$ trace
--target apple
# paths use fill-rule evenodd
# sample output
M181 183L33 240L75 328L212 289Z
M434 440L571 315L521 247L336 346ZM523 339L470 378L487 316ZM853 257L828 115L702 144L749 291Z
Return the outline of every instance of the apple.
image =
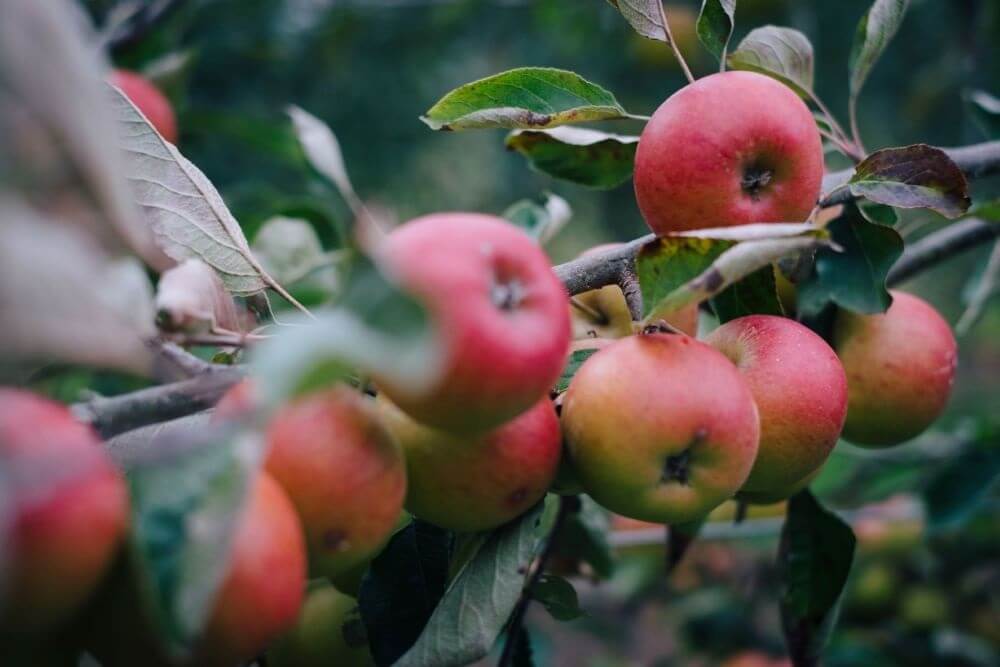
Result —
M573 335L574 339L595 338L619 338L634 334L634 329L631 314L622 289L617 285L609 285L598 289L586 291L573 297ZM685 307L664 317L664 321L680 331L692 336L697 333L699 315L697 303ZM620 247L625 244L617 243L599 245L581 254L580 257L586 257Z
M788 318L768 315L752 315L732 320L715 329L705 340L736 364L753 395L760 417L760 442L756 460L750 475L739 494L745 500L772 503L789 497L802 488L823 465L836 444L844 423L847 407L847 381L844 370L835 352L822 338L803 325Z
M122 476L107 456L95 432L77 421L65 406L21 390L2 388L0 392L0 469L4 474L4 496L0 501L7 524L0 524L0 540L5 561L0 582L0 624L10 632L35 632L51 629L67 619L92 593L109 568L124 537L128 522L128 495Z
M585 490L600 504L621 515L640 520L674 524L701 519L738 490L749 476L759 443L759 417L749 388L737 368L717 350L688 336L658 333L635 336L616 341L584 361L571 382L562 405L562 428L575 469Z
M170 102L164 94L150 81L138 73L122 69L114 69L109 78L110 83L119 88L149 121L160 135L171 143L176 144L178 140L178 131L176 118Z
M786 659L781 659L773 658L768 654L754 650L747 650L731 656L720 665L720 667L791 667L791 662Z
M318 581L311 587L295 628L267 652L267 664L272 667L373 667L375 663L370 654L356 600L323 581Z
M424 301L437 325L445 350L444 373L432 390L417 393L383 378L374 378L382 391L399 407L419 422L456 433L483 433L522 413L546 396L561 373L570 338L570 320L567 294L538 245L525 233L500 218L472 213L441 213L418 218L399 227L388 236L379 251L388 268L404 286Z
M381 396L377 402L383 419L405 451L409 484L405 507L415 516L447 529L464 532L485 531L503 524L519 516L542 498L554 480L560 459L561 445L558 419L551 401L545 398L511 421L485 434L474 436L455 435L420 424Z
M919 435L939 417L947 404L955 374L957 359L957 345L950 326L929 303L909 294L892 290L893 303L884 314L864 315L840 310L834 323L833 342L848 376L848 408L843 437L857 445L879 447L895 445Z
M315 576L335 577L355 570L379 551L391 535L399 520L406 491L406 468L399 446L379 420L371 400L342 385L300 398L279 409L267 426L267 452L265 468L285 490L299 514L307 539L311 573ZM216 416L233 417L253 404L252 385L246 381L232 388L216 407Z
M738 70L706 76L676 92L657 109L640 137L635 162L634 182L639 209L650 228L657 234L752 223L805 221L818 202L824 169L821 139L810 109L790 88L764 75Z

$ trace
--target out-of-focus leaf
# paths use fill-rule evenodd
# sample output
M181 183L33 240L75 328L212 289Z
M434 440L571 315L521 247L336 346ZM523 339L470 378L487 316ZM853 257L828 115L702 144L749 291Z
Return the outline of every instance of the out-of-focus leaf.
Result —
M908 0L876 0L860 21L857 27L849 59L850 79L850 103L852 108L856 105L858 96L874 66L900 27L908 7Z
M539 504L520 518L496 530L455 577L417 642L395 665L399 667L456 667L470 663L486 655L501 632L523 589L527 570L536 555L547 528L543 519L543 504Z
M992 199L994 200L981 201L974 203L970 208L967 214L967 217L981 218L990 222L1000 223L1000 199Z
M577 593L572 584L564 578L556 575L544 574L534 583L530 590L532 597L543 605L546 609L557 621L570 621L582 616L583 612L580 608Z
M539 204L532 200L522 200L512 205L503 213L503 217L515 225L525 230L542 245L548 242L568 223L572 216L572 210L566 200L552 193L545 193L545 204Z
M796 494L789 502L788 512L782 533L778 557L778 564L781 583L780 605L783 629L790 655L795 664L815 664L833 629L838 615L841 596L853 561L856 540L850 527L838 517L821 506L808 490Z
M585 128L558 127L547 130L516 130L506 138L506 147L524 155L535 169L554 177L597 189L611 189L629 180L633 172L635 155L639 137L616 135Z
M448 93L421 118L432 130L457 130L487 128L526 129L541 129L574 122L583 122L626 117L627 113L610 92L570 71L547 68L519 68L500 73L462 86Z
M290 106L287 111L292 120L297 137L311 165L334 185L354 210L360 202L348 174L339 142L329 126L311 114L296 106Z
M579 495L580 506L578 510L569 514L563 522L555 539L556 555L577 558L589 564L597 576L606 579L612 576L614 565L611 548L607 538L610 527L610 514L587 495Z
M199 259L189 259L165 272L161 277L157 286L156 305L156 322L163 331L192 334L213 332L222 329L234 332L241 329L234 300L226 290L217 273Z
M0 89L4 90L0 105L0 181L7 170L16 173L30 172L38 179L45 171L55 187L64 187L65 171L80 179L101 213L85 219L107 250L115 252L124 247L131 249L155 269L162 270L171 264L156 248L151 230L140 222L126 182L124 163L115 145L116 129L104 94L103 73L107 66L93 46L93 36L78 5L64 1L8 0L0 4ZM49 197L59 199L59 193L48 193ZM72 165L72 170L65 170L66 162Z
M802 97L809 98L813 87L814 77L814 61L813 48L809 40L803 33L790 28L775 26L765 26L753 30L742 40L735 51L728 56L728 64L732 69L753 71L770 76L786 84Z
M639 35L647 38L669 43L669 35L664 22L665 11L660 0L608 0L609 4L616 8Z
M0 350L6 360L59 361L118 369L143 375L151 371L152 356L144 341L155 334L152 318L141 319L152 311L150 287L140 281L144 277L110 260L88 235L77 228L48 220L13 196L0 192L0 322ZM129 275L122 282L123 271Z
M886 226L894 226L898 221L898 215L892 206L883 205L862 199L857 201L858 208L863 217L870 222Z
M695 238L728 241L748 241L771 240L818 233L819 229L817 225L807 222L805 223L756 223L727 227L711 228L672 233L671 237Z
M854 195L880 204L902 208L929 208L948 218L957 218L966 212L971 205L966 178L962 171L943 150L923 144L916 144L911 146L885 149L877 151L858 164L847 186Z
M372 561L361 585L359 604L375 662L380 666L393 664L416 642L445 591L448 579L451 534L426 522L415 520L395 534L382 552Z
M162 433L148 449L151 455L134 461L126 473L130 489L132 560L142 581L138 589L148 591L152 617L169 651L176 657L186 656L206 625L217 592L225 575L234 530L263 453L263 439L256 433L231 426L202 430L198 432Z
M785 315L778 296L773 266L764 266L724 290L712 299L712 306L721 323L752 314Z
M339 265L349 256L345 253L328 253L324 251L318 235L312 225L305 220L278 216L264 222L254 238L251 247L263 266L279 282L288 286L304 281L331 295L335 294L339 285Z
M842 250L838 252L829 248L820 249L816 255L814 272L798 285L797 300L799 313L804 317L815 317L830 303L857 312L870 314L884 312L892 302L884 284L889 270L902 254L903 242L896 230L868 222L861 216L856 207L850 206L844 216L827 225L833 240Z
M726 61L726 52L734 27L734 15L736 8L736 0L703 0L702 7L697 22L697 32L699 40L716 58L722 62Z
M973 119L988 139L1000 139L1000 99L982 90L975 90L968 93L965 97L967 105L971 112Z
M561 393L567 390L572 379L585 361L591 356L598 351L596 348L590 349L573 350L569 355L566 366L556 384L555 389L556 393Z
M949 527L959 524L976 510L1000 475L1000 449L986 444L976 444L956 458L952 460L941 470L937 472L925 489L923 495L930 524L935 528Z
M353 368L411 387L414 392L433 385L442 369L442 353L435 329L425 309L390 280L366 257L357 254L345 275L342 293L336 305L316 312L315 321L304 321L283 328L254 348L251 363L266 393L265 399L273 406L296 394L317 389L337 381Z
M282 287L267 273L253 255L243 231L226 206L221 196L205 175L171 144L163 139L125 95L117 88L109 87L112 104L119 126L119 140L126 155L135 198L141 207L161 249L177 263L193 257L202 260L217 272L229 291L238 295L256 294L269 287L294 303Z

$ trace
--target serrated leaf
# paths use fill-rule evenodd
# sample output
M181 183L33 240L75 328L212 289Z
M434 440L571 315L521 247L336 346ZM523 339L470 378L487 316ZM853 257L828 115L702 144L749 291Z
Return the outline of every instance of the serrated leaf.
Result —
M568 223L572 216L572 210L566 200L559 196L551 193L545 193L545 199L544 204L539 204L532 200L522 200L512 205L503 213L502 217L524 230L542 245L546 244L552 238Z
M975 443L965 452L954 458L935 474L922 494L931 527L942 528L958 525L978 508L1000 475L1000 448L986 443Z
M550 574L542 574L532 586L530 590L532 597L543 605L553 618L560 621L570 621L583 616L584 612L580 609L578 597L575 589L571 583L562 577Z
M858 96L874 66L900 27L908 7L908 0L876 0L860 21L857 27L849 59L850 79L850 103L853 108L856 104Z
M899 148L889 148L874 152L858 164L847 186L853 195L881 204L902 208L929 208L948 218L956 218L965 213L971 204L966 177L962 171L946 153L940 149L923 144L917 144Z
M177 262L192 258L201 259L217 272L229 291L238 295L252 295L270 287L285 296L283 288L266 272L253 255L243 231L208 178L171 144L163 139L125 95L116 88L109 86L111 104L120 128L119 141L125 154L134 195L154 233L157 243L166 255Z
M814 273L798 285L797 298L798 310L803 317L815 317L830 303L857 312L870 314L884 312L892 302L885 285L888 271L903 252L903 241L894 229L866 222L854 206L849 206L843 216L827 225L833 240L842 250L838 252L831 249L821 249L816 254Z
M396 667L456 667L473 662L486 655L501 632L523 589L527 570L536 555L544 534L543 507L541 503L520 518L494 531L452 582L416 644L396 663Z
M780 606L785 639L794 664L815 664L835 625L841 597L853 560L856 540L850 527L838 517L823 508L808 490L797 494L789 501L787 517L782 532L778 561L781 584Z
M740 43L735 51L728 56L728 64L732 69L752 71L770 76L789 86L801 97L810 98L812 93L814 78L814 59L813 48L808 38L803 33L790 28L770 25L752 30Z
M359 605L374 659L378 666L393 664L416 642L445 591L448 579L449 552L452 536L446 531L423 521L415 520L395 534L384 549L371 563L362 581L359 597Z
M784 312L777 294L777 287L773 267L769 265L759 269L724 290L712 299L712 306L721 323L752 314L762 314L784 316Z
M353 206L360 202L349 176L339 142L331 129L322 121L299 107L292 105L287 108L287 112L291 118L296 135L311 165L334 185L345 199Z
M697 36L706 49L721 62L726 62L726 51L734 29L734 16L736 8L736 0L703 0L702 7L697 22Z
M152 357L145 341L155 335L151 288L143 272L110 260L92 237L77 227L50 220L14 196L0 192L0 318L0 348L7 361L59 361L99 367L113 368L142 375L151 373Z
M81 181L91 201L96 202L100 214L75 216L73 222L86 224L112 254L128 247L156 270L164 270L171 263L156 247L151 231L141 223L125 180L126 167L115 145L116 128L104 94L103 74L107 66L93 45L95 39L79 6L64 0L41 2L33 0L11 0L0 3L0 88L5 92L0 104L0 175L10 168L12 173L29 174L41 182L65 190L68 170ZM90 201L80 201L74 208L86 209ZM62 193L48 192L47 197L59 200Z
M254 348L250 362L266 393L266 402L276 405L299 393L324 387L341 379L353 368L365 373L393 379L396 384L418 391L433 385L442 369L442 352L436 331L424 307L387 278L370 259L357 254L344 277L343 291L336 305L316 312L314 319L283 328Z
M557 393L565 392L568 388L570 383L582 364L591 356L599 350L595 348L590 349L574 350L569 355L566 366L556 384L555 389Z
M508 149L515 150L525 156L534 169L554 177L597 189L611 189L629 180L633 172L635 155L639 137L618 135L584 128L558 127L547 130L516 130L507 136L506 145Z
M609 4L616 8L639 35L647 38L669 43L669 36L664 23L665 11L662 6L661 0L608 0Z
M627 113L610 92L570 71L548 68L529 68L509 70L462 86L450 92L434 105L421 119L433 130L457 130L491 128L520 129L543 129L565 124L627 117Z
M217 591L225 576L232 537L253 477L263 455L263 441L261 435L232 427L221 427L193 432L161 434L156 443L147 447L150 456L135 460L126 473L129 486L132 512L130 550L141 580L140 590L148 592L152 617L170 653L177 657L186 656L205 628Z

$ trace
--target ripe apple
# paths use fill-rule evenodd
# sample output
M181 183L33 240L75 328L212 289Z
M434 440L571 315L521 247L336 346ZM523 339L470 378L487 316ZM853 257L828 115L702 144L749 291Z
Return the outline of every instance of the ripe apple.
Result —
M413 220L392 231L379 251L401 283L424 301L435 320L445 347L445 368L442 378L432 390L418 394L384 379L375 378L383 392L406 413L423 423L457 433L484 433L530 408L548 393L561 373L570 338L570 323L567 294L541 249L527 234L499 218L471 213L440 213Z
M712 332L705 340L730 359L741 372L755 400L760 416L760 442L756 460L750 475L739 493L744 500L772 503L789 497L805 485L825 462L839 438L847 410L847 381L844 370L836 354L822 338L801 324L788 318L766 315L752 315L727 322Z
M170 102L162 92L150 81L136 72L120 69L114 69L111 74L109 80L111 84L119 88L142 113L162 137L171 143L176 144L178 139L178 131L176 118Z
M864 315L843 311L838 313L834 326L833 341L847 374L848 384L848 409L843 437L858 445L880 447L895 445L917 436L939 417L948 402L957 362L957 345L949 324L928 303L910 294L892 291L893 303L885 314Z
M559 425L552 403L546 397L511 421L486 434L474 436L453 435L418 423L381 396L377 403L384 421L403 447L406 457L409 486L405 507L415 516L450 530L472 532L492 529L520 515L543 497L554 479L559 463L561 448Z
M75 420L67 407L21 390L2 388L0 392L0 469L4 472L6 492L0 502L8 523L0 538L6 563L0 599L0 621L4 630L29 632L50 629L65 620L91 594L108 569L121 542L128 523L127 492L122 477L107 456L93 430Z
M573 317L573 335L574 339L593 338L619 338L634 334L632 318L622 289L616 285L609 285L598 289L584 292L573 297L574 303L571 310ZM668 324L689 335L696 335L698 326L698 305L693 304L668 315L664 319ZM599 245L581 254L581 258L623 246L619 242Z
M700 519L736 492L748 478L758 448L759 418L750 390L734 365L712 347L684 335L651 334L624 338L593 354L577 371L564 398L562 413L563 432L577 473L585 490L599 503L617 513L634 519L674 524Z
M384 545L399 521L406 490L406 469L400 448L378 418L371 400L345 386L337 386L296 400L280 409L267 426L268 451L264 467L285 490L297 510L305 530L310 559L310 572L316 576L333 577L351 571L364 563ZM232 416L252 404L252 385L242 382L223 397L216 409L216 415Z
M657 234L752 223L805 221L818 201L824 169L821 139L812 115L805 103L788 87L764 75L738 70L703 77L672 95L656 111L642 133L636 154L634 180L639 208L649 227Z
M276 667L369 667L374 665L368 646L356 599L342 593L326 582L317 582L308 593L295 628L267 652L268 665Z

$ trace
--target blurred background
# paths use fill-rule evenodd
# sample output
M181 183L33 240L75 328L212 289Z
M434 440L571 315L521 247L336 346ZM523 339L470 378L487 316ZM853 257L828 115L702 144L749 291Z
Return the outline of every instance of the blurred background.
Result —
M445 93L460 84L514 67L532 65L568 68L612 91L634 113L649 114L685 80L665 45L641 39L603 0L189 0L141 41L115 49L114 64L148 73L167 92L179 111L180 148L217 186L251 238L262 222L278 214L307 218L331 248L349 209L315 178L304 161L284 109L294 103L326 121L338 135L358 193L382 214L402 220L437 210L462 209L499 213L512 203L551 190L570 201L575 217L548 248L554 262L565 261L595 243L634 238L646 231L629 185L603 193L564 184L529 169L521 157L504 149L502 132L433 133L417 117ZM886 452L864 452L842 443L814 488L823 500L842 510L884 502L891 520L855 517L861 548L826 665L1000 665L1000 513L995 491L956 518L940 522L925 517L917 498L942 482L932 477L972 440L996 446L1000 429L1000 300L994 299L977 325L961 341L961 364L955 399L937 429L912 443ZM779 524L767 516L751 517L742 527L695 544L688 563L665 582L661 547L626 548L611 581L592 586L578 578L587 617L558 625L537 604L529 620L540 664L606 667L621 665L713 665L743 657L742 665L768 665L766 655L782 655L773 562ZM1000 0L913 0L903 28L875 70L862 96L860 123L868 149L922 142L948 146L1000 138L968 99L978 90L1000 96ZM739 0L734 45L752 28L770 23L795 27L808 35L816 49L816 91L840 119L846 121L847 64L852 35L870 0ZM987 246L948 262L907 287L932 301L953 323L961 314L990 253ZM697 76L714 70L712 59L698 44L693 28L700 1L669 0L667 8L676 40ZM83 387L122 389L121 379L76 374L51 377L40 387L68 401ZM909 241L941 225L930 213L902 216L901 230ZM105 23L117 3L107 0L80 0L98 25ZM974 183L974 200L996 199L1000 186L996 178ZM632 121L604 124L609 131L638 134L642 126ZM951 485L975 484L960 474Z

